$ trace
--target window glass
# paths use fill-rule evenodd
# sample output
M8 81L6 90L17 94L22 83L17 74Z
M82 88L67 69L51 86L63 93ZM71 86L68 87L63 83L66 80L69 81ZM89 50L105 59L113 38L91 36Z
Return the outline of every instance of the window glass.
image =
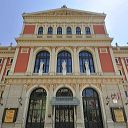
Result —
M38 35L43 35L43 27L39 27L38 31Z
M71 27L67 27L67 35L71 35L72 34L72 30Z
M94 73L95 72L94 65L93 58L91 53L87 51L83 51L79 53L79 62L80 66L79 64L80 68L80 72L83 73L85 73L86 72L85 65L86 60L89 64L89 68L91 73Z
M51 35L53 34L53 29L54 28L50 27L48 29L48 34Z
M49 64L50 56L49 52L45 51L42 51L38 53L36 57L34 71L34 73L39 73L40 64L43 62L44 63L43 72L44 73L48 73L49 71Z
M57 28L57 33L58 35L62 35L62 28L60 27Z
M62 64L65 60L66 63L66 67L67 73L71 73L72 71L72 61L71 54L68 52L66 51L62 51L58 53L57 58L57 73L62 73Z
M81 35L81 28L80 27L76 27L76 33L77 35Z

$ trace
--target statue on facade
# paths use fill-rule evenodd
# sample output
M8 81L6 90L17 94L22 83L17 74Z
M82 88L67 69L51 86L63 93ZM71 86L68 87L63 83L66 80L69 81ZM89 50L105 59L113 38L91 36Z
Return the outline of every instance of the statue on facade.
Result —
M66 75L66 63L65 59L62 63L62 71L63 75Z
M40 65L39 71L39 75L42 75L44 71L44 62L41 62Z
M89 75L90 75L89 62L87 61L85 61L85 66L86 74Z

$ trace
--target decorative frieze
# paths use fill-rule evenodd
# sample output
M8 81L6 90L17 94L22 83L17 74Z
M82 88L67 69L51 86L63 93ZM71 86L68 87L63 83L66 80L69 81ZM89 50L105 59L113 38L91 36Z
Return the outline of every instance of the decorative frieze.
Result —
M120 76L8 76L7 78L6 76L5 83L8 84L22 84L20 83L25 84L72 84L70 83L75 84L86 84L84 83L89 84L111 84L109 85L116 84L121 84L122 82L122 77Z

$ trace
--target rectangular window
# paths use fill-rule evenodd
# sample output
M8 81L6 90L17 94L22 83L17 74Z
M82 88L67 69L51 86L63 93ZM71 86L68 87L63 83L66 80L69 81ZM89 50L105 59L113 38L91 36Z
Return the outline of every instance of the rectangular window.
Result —
M122 70L118 70L121 76L122 74L123 76Z
M128 58L125 58L126 64L128 64Z
M28 53L29 52L29 48L21 48L21 53Z
M0 58L0 64L2 64L3 58Z
M107 48L100 48L100 53L108 53L108 52Z
M119 59L117 58L115 58L116 64L119 64Z
M13 58L10 58L9 64L12 64L13 60Z
M128 91L125 91L125 94L127 98L128 96Z

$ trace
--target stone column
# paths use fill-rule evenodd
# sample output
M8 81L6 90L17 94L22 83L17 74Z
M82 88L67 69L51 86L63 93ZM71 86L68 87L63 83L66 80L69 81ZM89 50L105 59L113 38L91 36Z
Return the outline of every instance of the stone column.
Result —
M76 84L76 97L80 102L81 103L77 106L76 107L76 120L77 118L76 123L76 128L84 128L84 117L82 111L83 113L82 109L83 111L82 101L82 97L80 93L80 91L79 84Z
M97 73L98 73L102 74L102 70L100 60L98 50L98 48L95 48L95 52L96 60L97 69Z
M51 57L50 60L50 66L49 64L50 68L49 69L50 75L54 75L55 73L55 58L56 60L55 55L55 48L52 48L51 56L49 57Z
M26 73L27 75L31 75L32 71L32 65L33 53L34 48L31 48L30 52L28 65Z
M73 62L74 66L74 70L73 70L75 75L78 75L79 74L79 70L78 59L79 58L77 54L76 47L73 49L73 60L74 64Z
M53 106L50 104L53 96L53 85L49 85L49 92L47 96L47 100L46 109L45 122L45 128L52 128L54 122L53 121L52 108Z

